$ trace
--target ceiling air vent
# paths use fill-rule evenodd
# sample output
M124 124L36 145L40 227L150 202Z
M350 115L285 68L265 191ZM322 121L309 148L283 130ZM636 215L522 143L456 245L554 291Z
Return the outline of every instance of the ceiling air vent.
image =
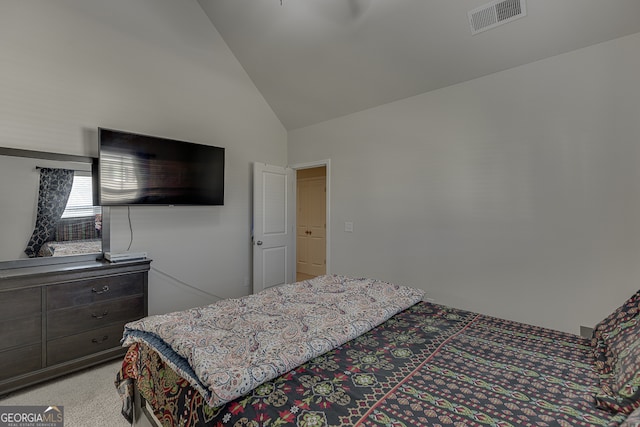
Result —
M525 0L499 0L487 4L468 12L469 21L471 26L472 34L476 34L496 27L526 16L526 9Z

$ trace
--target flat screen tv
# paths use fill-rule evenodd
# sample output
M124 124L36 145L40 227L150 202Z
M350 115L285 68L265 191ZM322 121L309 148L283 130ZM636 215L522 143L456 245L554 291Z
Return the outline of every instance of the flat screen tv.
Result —
M150 205L224 205L224 182L225 152L224 148L109 129L99 128L99 153L96 184L96 203L103 206Z

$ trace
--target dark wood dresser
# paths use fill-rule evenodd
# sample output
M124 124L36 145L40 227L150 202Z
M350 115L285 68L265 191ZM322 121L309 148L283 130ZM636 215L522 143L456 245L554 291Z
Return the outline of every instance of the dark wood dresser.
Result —
M101 261L93 261L0 270L0 367L0 395L124 355L125 349L120 346L124 324L148 315L148 272L150 268L150 259L112 264Z

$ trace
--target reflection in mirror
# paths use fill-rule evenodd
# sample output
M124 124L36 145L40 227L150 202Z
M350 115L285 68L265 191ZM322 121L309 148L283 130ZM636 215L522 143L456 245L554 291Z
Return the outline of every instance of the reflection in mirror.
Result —
M71 171L72 179L71 189L64 202L64 207L51 224L46 225L46 232L39 235L43 241L32 247L34 257L63 257L73 255L101 253L101 208L93 206L91 168L91 163L78 161L57 160L9 155L0 155L0 237L0 262L25 259L29 257L25 251L31 244L37 228L39 191L41 174L44 169L53 170L66 169ZM45 204L43 210L51 210L52 206Z

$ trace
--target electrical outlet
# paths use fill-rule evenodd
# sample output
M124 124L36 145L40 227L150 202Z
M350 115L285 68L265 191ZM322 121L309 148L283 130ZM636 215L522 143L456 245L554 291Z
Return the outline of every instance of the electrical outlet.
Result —
M351 221L346 221L345 224L345 232L353 232L354 230L354 223Z

